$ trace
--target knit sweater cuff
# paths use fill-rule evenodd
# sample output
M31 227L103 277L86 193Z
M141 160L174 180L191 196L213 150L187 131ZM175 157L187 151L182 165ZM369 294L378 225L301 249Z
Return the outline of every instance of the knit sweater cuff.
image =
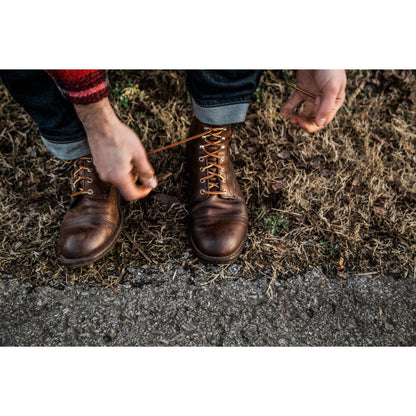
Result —
M106 72L105 70L45 70L55 81L65 98L75 104L89 104L97 102L110 95L110 87Z

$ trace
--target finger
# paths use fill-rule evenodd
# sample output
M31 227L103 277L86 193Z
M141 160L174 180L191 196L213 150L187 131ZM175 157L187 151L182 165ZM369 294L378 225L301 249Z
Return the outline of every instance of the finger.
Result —
M313 133L322 128L315 123L315 122L313 119L312 121L310 120L301 118L301 119L298 120L298 125L304 130L308 133Z
M298 125L302 128L309 133L312 133L320 128L315 124L316 108L317 109L316 101L319 101L318 98L314 101L310 100L306 100L305 104L302 110L298 115L294 115L293 118L295 118L294 123L291 118L291 123Z
M282 107L281 113L283 116L287 116L293 113L297 107L301 104L304 99L300 93L296 91L292 95L283 108Z
M324 127L333 119L335 115L338 110L340 101L343 102L340 97L341 91L337 86L330 86L323 94L320 98L320 104L318 108L315 120L316 125L320 127Z
M132 175L128 175L116 181L113 181L113 183L118 189L126 201L132 201L146 197L152 190L152 188L141 185L136 184Z
M309 133L312 133L323 128L330 123L335 116L337 112L342 105L345 99L345 91L342 87L335 101L336 102L331 104L328 110L322 117L322 113L320 110L322 109L321 98L318 96L316 100L316 104L313 110L305 105L305 111L299 114L299 118L296 123L302 128ZM316 107L317 107L318 111L315 116ZM320 119L321 123L317 123Z
M292 123L298 125L304 130L308 133L312 133L320 129L320 127L316 125L314 119L303 117L305 116L295 115L297 116L292 116L296 119L293 121L291 120Z
M152 189L156 188L158 183L157 179L155 174L152 168L151 170L144 172L140 173L139 176L139 180L144 186Z
M299 114L300 117L307 120L314 120L316 115L317 106L315 101L310 100L306 100L302 110Z
M136 180L138 179L144 187L154 189L157 185L157 181L155 173L153 168L148 159L143 145L139 141L139 145L134 154L132 159L133 171L137 176Z

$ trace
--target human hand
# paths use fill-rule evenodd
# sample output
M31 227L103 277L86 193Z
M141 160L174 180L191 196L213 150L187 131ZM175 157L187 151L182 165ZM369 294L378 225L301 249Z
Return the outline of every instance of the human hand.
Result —
M290 122L299 126L309 133L311 133L323 128L332 120L339 109L342 105L345 99L346 75L344 70L297 70L297 86L316 96L316 100L298 91L294 92L282 110L282 115L290 118ZM304 106L300 114L294 114L295 109L305 100Z
M147 158L145 150L139 138L134 131L120 121L114 112L107 98L96 103L85 105L73 105L86 131L95 167L101 180L115 185L126 200L131 201L146 197L157 185L157 180L153 169ZM138 179L142 185L136 184Z

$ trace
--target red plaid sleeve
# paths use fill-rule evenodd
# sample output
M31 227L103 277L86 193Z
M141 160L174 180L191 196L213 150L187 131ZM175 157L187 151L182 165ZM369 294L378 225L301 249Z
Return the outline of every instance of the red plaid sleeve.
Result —
M110 95L110 87L106 72L105 70L45 70L56 82L64 96L70 101L75 104L90 104L101 100Z

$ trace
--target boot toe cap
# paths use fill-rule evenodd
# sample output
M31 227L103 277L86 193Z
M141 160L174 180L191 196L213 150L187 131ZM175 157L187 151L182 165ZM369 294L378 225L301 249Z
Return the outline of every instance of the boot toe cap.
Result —
M69 262L77 262L83 259L88 259L97 257L105 250L112 246L115 242L114 234L115 230L112 227L101 224L77 224L77 227L67 227L61 231L59 246L61 254L63 260Z
M225 263L232 262L242 251L247 235L247 226L245 222L232 220L228 220L218 221L214 224L203 224L205 223L194 224L190 234L193 247L199 257L209 262L218 263Z

